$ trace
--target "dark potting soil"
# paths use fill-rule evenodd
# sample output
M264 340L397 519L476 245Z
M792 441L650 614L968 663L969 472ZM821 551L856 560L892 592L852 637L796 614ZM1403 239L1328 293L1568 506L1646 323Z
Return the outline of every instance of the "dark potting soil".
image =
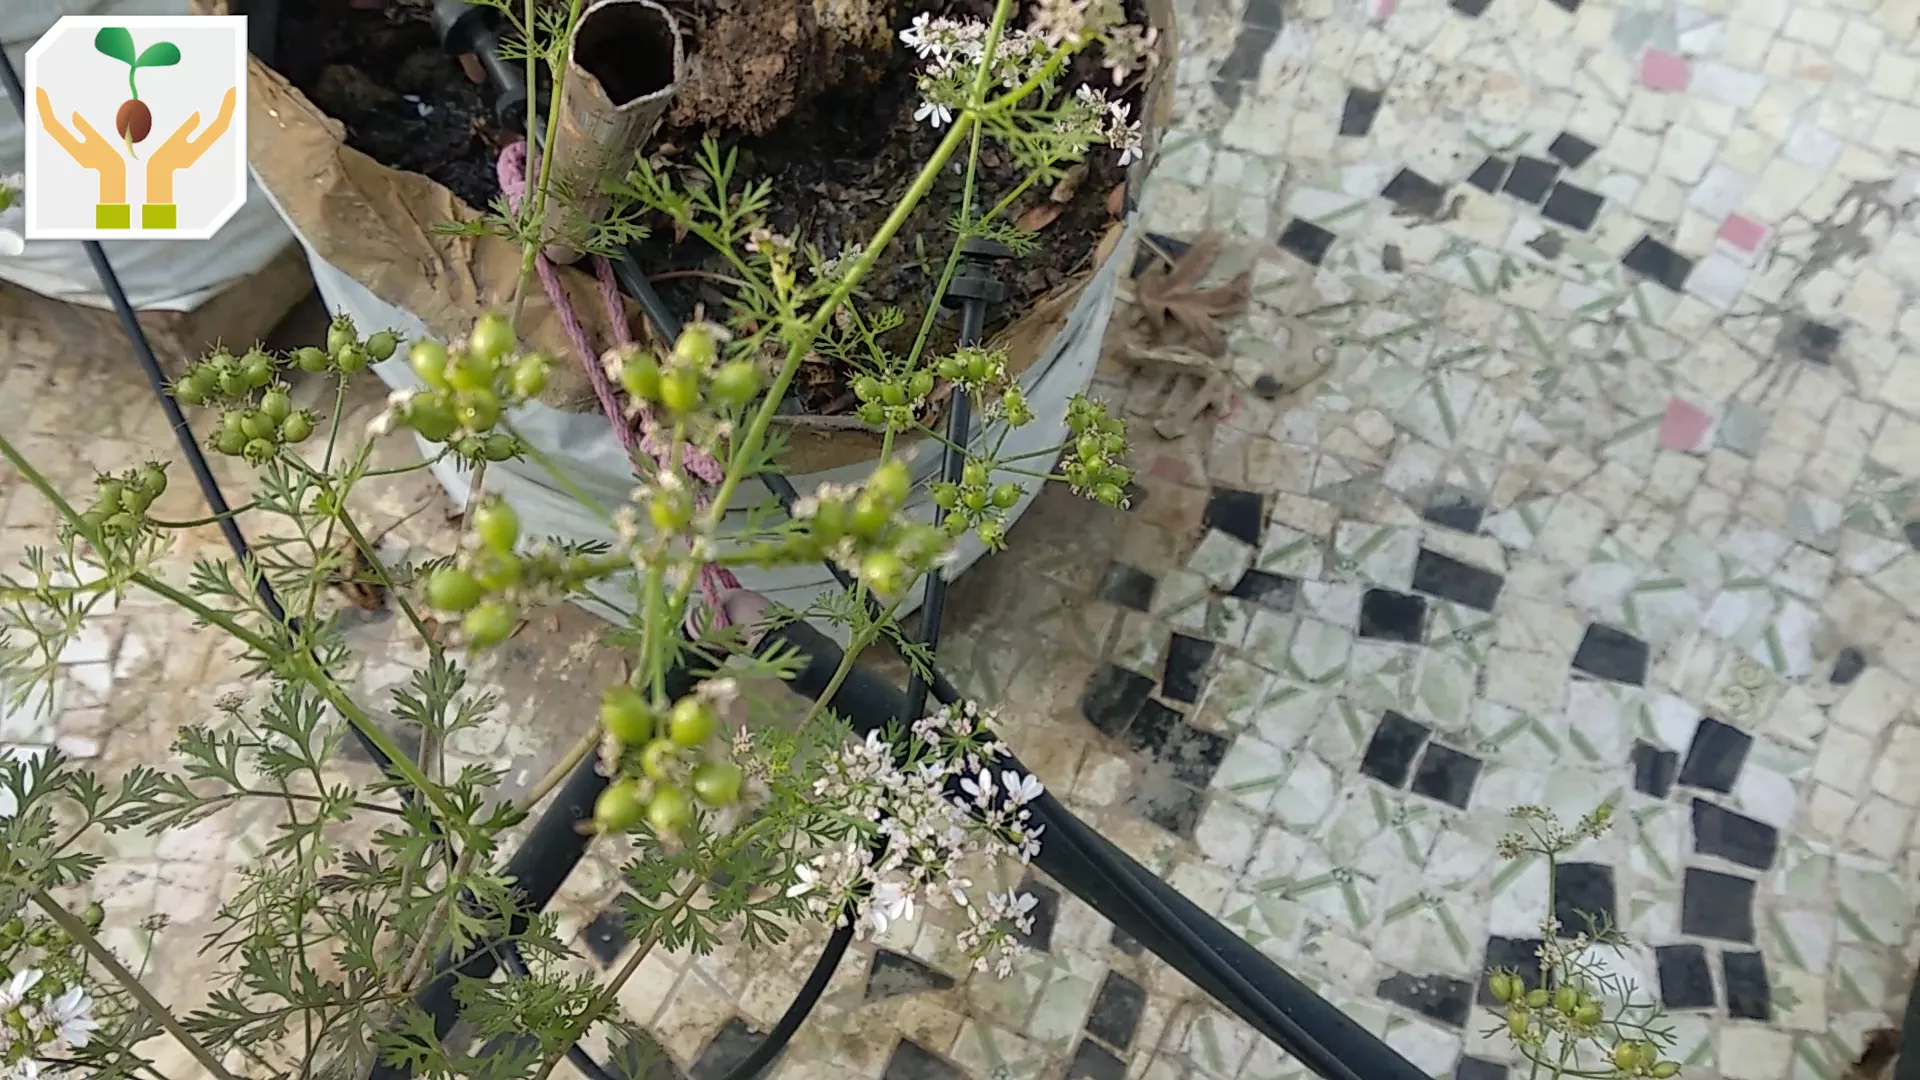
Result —
M500 129L491 109L491 88L471 82L460 63L442 50L424 9L393 0L384 8L367 9L374 0L284 0L278 69L324 111L345 123L348 143L390 167L425 174L474 207L485 207L499 194L493 164L499 148L521 135ZM806 97L777 88L784 117L762 135L729 130L730 121L670 116L648 148L657 163L692 165L695 149L709 133L741 154L736 183L774 179L770 225L831 257L870 236L891 210L940 140L942 133L911 117L917 103L911 51L896 43L885 52L841 65L851 75ZM1010 298L990 312L988 334L1017 319L1032 303L1088 265L1089 255L1113 220L1105 205L1123 177L1114 149L1094 148L1077 190L1040 232L1036 251L998 266ZM863 282L868 304L900 306L906 322L886 343L900 353L909 348L954 236L946 225L960 207L963 155L940 179ZM657 222L636 250L668 306L687 317L700 305L713 312L725 311L725 288L696 272L728 273L726 261L695 238L675 243L671 228ZM806 368L794 391L809 412L840 413L850 408L849 374L824 365ZM1026 174L991 142L983 147L975 198L996 202ZM987 18L991 0L908 0L895 15L901 29L920 11ZM712 15L734 6L719 0L672 4L695 52L700 46L698 27L725 25ZM1012 218L1049 201L1049 184L1037 184L1009 211ZM951 347L955 320L943 319L929 348ZM1076 80L1104 76L1092 55L1081 55ZM1140 0L1128 0L1129 15L1139 19ZM1137 91L1129 96L1136 116L1141 108Z

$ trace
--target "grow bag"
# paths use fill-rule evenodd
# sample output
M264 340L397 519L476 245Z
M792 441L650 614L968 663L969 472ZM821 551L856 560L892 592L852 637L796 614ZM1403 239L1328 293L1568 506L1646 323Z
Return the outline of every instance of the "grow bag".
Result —
M350 315L361 329L390 328L404 337L450 338L463 333L485 310L505 306L519 273L519 250L499 239L448 235L433 229L435 222L471 218L474 213L443 187L422 176L389 169L343 143L342 128L275 72L254 60L250 66L249 152L261 184L305 250L316 285L330 312ZM1036 419L1009 436L1001 455L1010 457L1056 445L1064 439L1066 402L1086 387L1097 364L1121 269L1130 259L1137 222L1132 211L1095 255L1099 263L1043 301L993 340L1007 349ZM569 377L556 379L540 402L510 412L514 428L603 507L618 506L630 494L632 467L595 402L554 312L538 289L530 289L521 322L523 343L558 357ZM572 541L613 540L603 516L580 504L540 466L528 461L488 467L484 488L513 505L528 532ZM802 494L825 482L852 482L871 472L880 441L871 431L787 427L782 466ZM836 584L822 566L741 573L743 585L801 610ZM612 342L591 276L562 267L560 278L591 339L601 348ZM919 483L935 478L940 444L925 439L897 449ZM630 586L618 580L600 585L588 607L615 619L632 610ZM471 477L458 463L441 462L433 470L455 501L465 504ZM1169 100L1162 79L1150 88L1145 113L1149 151ZM420 386L410 369L397 359L374 368L393 387ZM1037 477L1005 473L1023 492L1007 519L1016 520L1040 489ZM966 539L947 573L955 577L985 553L978 539ZM1148 8L1166 50L1171 49L1171 18L1164 3L1154 0ZM916 487L910 511L931 520L934 510L923 487ZM770 495L757 484L744 487L736 508ZM1136 187L1145 170L1137 165L1129 184Z

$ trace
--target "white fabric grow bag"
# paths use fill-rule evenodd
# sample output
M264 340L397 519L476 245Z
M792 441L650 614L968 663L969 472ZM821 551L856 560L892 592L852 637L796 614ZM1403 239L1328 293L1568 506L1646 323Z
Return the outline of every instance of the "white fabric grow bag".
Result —
M247 202L212 240L132 240L103 242L103 247L132 305L139 310L193 311L236 281L264 268L292 239L276 208L250 176ZM28 241L22 255L0 259L0 279L62 301L101 308L110 306L80 241ZM29 48L64 15L178 15L190 13L189 0L0 0L0 41L16 71L24 77L24 57ZM24 123L0 92L0 177L24 169Z
M1097 365L1122 266L1130 261L1137 220L1131 220L1101 269L1087 283L1061 327L1020 378L1035 420L1010 434L1000 456L1011 458L1060 444L1066 438L1065 413L1069 399L1086 388ZM509 412L514 428L567 473L569 480L609 508L629 498L633 471L606 418L598 413L567 413L536 403ZM527 460L489 466L484 487L513 505L527 533L573 541L613 541L613 535L600 516L579 505L542 467ZM353 278L321 258L295 228L295 235L306 249L313 278L331 314L349 314L362 332L388 327L407 339L430 336L424 320L379 298ZM745 586L797 609L805 609L815 597L839 588L823 566L811 565L770 571L750 570L738 574ZM909 511L931 521L934 511L923 483L937 474L941 447L931 440L921 440L907 457L916 483ZM589 609L617 621L632 609L631 586L616 580L595 587ZM871 461L788 478L803 495L824 482L855 482L871 472ZM471 475L450 460L434 465L435 476L458 504L466 502ZM420 381L398 357L373 368L388 385L398 388L420 387ZM1010 525L1024 512L1044 482L1036 477L1007 473L994 478L1018 483L1024 495L1007 516ZM951 581L986 553L982 542L971 536L963 540L947 575ZM772 498L764 486L744 485L734 500L737 507ZM903 614L919 605L917 588L902 606ZM992 433L976 430L976 443Z

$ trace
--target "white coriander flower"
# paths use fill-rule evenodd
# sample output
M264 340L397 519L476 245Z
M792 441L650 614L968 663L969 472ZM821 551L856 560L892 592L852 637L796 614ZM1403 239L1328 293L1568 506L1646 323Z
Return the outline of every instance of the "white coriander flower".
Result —
M938 48L930 33L932 16L924 12L916 16L910 27L902 31L899 36L902 42L912 48L923 60L932 57Z
M820 872L810 865L800 864L795 867L795 875L798 880L786 892L787 897L792 898L804 895L812 891L820 884L821 878Z
M36 968L28 968L13 975L4 984L0 984L0 1016L14 1011L26 1003L28 993L43 979L43 972Z
M80 987L70 987L46 1006L44 1016L59 1040L71 1047L84 1047L99 1024L92 1017L92 1000Z
M914 913L913 894L900 882L888 881L876 885L873 890L869 917L878 932L885 932L892 922L912 920Z
M41 1075L39 1063L30 1057L25 1057L0 1073L0 1080L39 1080Z
M916 111L913 118L917 121L928 120L935 129L939 129L951 123L953 118L951 111L947 106L931 101L923 101Z
M1009 798L1016 805L1029 802L1039 797L1044 791L1043 785L1036 776L1029 774L1023 778L1012 770L1003 770L1002 775L1002 782L1008 792Z

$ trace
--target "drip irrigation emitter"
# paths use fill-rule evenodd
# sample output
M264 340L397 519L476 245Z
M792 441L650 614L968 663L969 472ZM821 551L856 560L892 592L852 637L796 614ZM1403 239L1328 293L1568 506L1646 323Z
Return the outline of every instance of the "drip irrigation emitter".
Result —
M1289 1054L1328 1080L1426 1080L1410 1062L1091 829L1048 793L1028 805L1045 832L1036 865ZM591 817L593 801L606 783L590 756L570 775L506 865L532 914L542 909L584 855L588 840L577 825ZM253 556L188 424L166 388L166 377L100 245L86 241L86 251L154 393L237 560L250 565ZM443 957L417 1001L441 1035L451 1031L460 1011L453 990L460 977L485 978L503 966L511 977L526 970L511 941L495 941L458 958ZM750 1080L775 1058L817 1002L852 938L852 924L843 918L794 1002L752 1054L727 1074L726 1080ZM873 672L856 665L828 705L862 732L912 720L924 710ZM764 633L758 648L784 642L805 660L790 688L809 698L823 694L842 659L838 645L806 623L792 623ZM649 317L663 341L677 338L680 327L647 280L630 250L613 259L616 278ZM462 25L459 0L439 0L450 40L479 55L490 76L512 75L512 66L499 63L497 36L450 33ZM970 431L958 392L949 419L950 443L942 472L946 474ZM946 585L936 573L929 582L921 637L937 636L937 605ZM10 61L0 52L0 75L15 106L25 116L24 92ZM971 329L978 336L992 289L968 297L960 290L964 334L970 307L979 313ZM768 473L760 478L789 512L798 493L784 477ZM960 700L952 683L936 668L928 673L932 696L945 705ZM611 1080L613 1075L575 1046L568 1057L594 1080ZM262 606L296 634L270 585L258 581ZM390 776L393 763L355 729L363 748ZM378 1064L371 1076L396 1080L409 1072ZM827 565L843 588L854 584L843 569ZM684 668L673 676L692 684ZM885 629L899 641L897 625Z

